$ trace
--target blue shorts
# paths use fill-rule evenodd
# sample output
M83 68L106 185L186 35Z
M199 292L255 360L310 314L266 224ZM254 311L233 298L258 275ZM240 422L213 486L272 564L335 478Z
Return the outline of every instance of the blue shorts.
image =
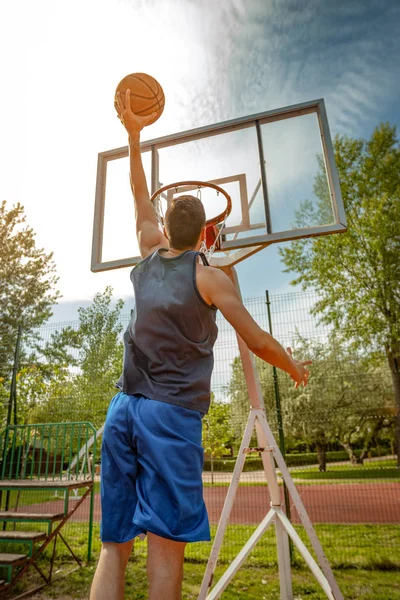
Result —
M123 543L147 532L151 532L162 537L181 542L210 541L208 516L203 498L202 476L203 460L203 449L201 445L202 415L197 411L135 395L130 395L120 392L112 399L107 415L103 436L101 467L101 499L102 509L101 538L103 542Z

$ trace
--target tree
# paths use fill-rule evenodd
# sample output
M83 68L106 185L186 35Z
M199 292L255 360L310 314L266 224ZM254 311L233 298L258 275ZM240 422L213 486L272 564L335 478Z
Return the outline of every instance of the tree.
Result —
M235 440L235 452L240 443L249 414L249 399L241 360L239 356L237 356L232 363L232 375L226 390L230 399L231 408L231 412L229 416L234 434Z
M9 377L10 370L17 334L18 325L22 324L25 341L30 332L44 323L51 315L51 306L56 302L60 295L55 286L58 280L55 274L55 266L52 253L46 253L43 248L36 247L35 234L32 228L26 225L26 218L23 207L19 203L8 210L7 205L4 200L0 205L0 345L1 349L0 366L0 377Z
M53 334L50 341L41 349L37 348L36 358L32 357L30 370L21 374L20 389L25 389L26 402L29 402L31 419L42 422L73 420L90 420L97 428L104 423L109 402L116 391L115 385L122 371L123 346L121 337L122 331L120 316L124 301L119 300L113 309L112 304L112 287L107 287L104 292L95 294L92 304L88 307L78 309L79 323L77 328L67 327Z
M362 356L340 341L333 333L329 340L307 339L297 335L291 344L298 360L312 359L311 375L307 387L294 389L293 383L286 374L278 370L278 379L286 441L291 440L292 444L302 442L316 449L321 472L326 470L326 452L329 443L339 443L346 449L352 462L361 462L372 446L376 444L383 428L390 429L391 424L386 415L387 408L391 401L388 369L377 363L376 357ZM249 411L249 401L240 358L236 357L232 366L232 376L227 390L231 401L231 420L236 444L240 442ZM257 358L256 363L261 385L268 420L273 431L277 433L277 420L272 370L271 366ZM355 447L363 447L361 459L355 455ZM255 438L251 445L256 445Z
M377 367L374 360L356 354L338 340L334 332L328 341L308 340L299 336L294 343L297 357L312 359L311 376L307 386L296 390L291 387L286 390L283 411L285 428L292 436L316 447L320 471L326 471L326 450L328 442L338 442L347 451L352 464L362 463L370 448L376 444L380 431L389 424L385 414L390 397L388 393L389 382L387 368ZM355 446L362 446L361 456L357 457L355 453Z
M230 399L231 407L230 418L235 440L234 445L236 450L238 449L242 439L244 431L249 415L250 408L248 392L245 380L243 366L239 356L234 359L232 366L232 375L226 390ZM255 357L256 366L261 385L266 412L269 423L273 431L277 433L277 420L272 368L269 364L257 357ZM282 372L278 372L278 377L280 382L284 382L286 377ZM257 446L257 439L254 432L251 444L253 446Z
M400 226L400 152L395 128L382 123L373 133L369 141L339 136L335 137L335 156L340 178L343 200L348 222L348 233L341 235L319 237L312 240L298 240L279 250L287 272L298 273L297 277L292 281L293 285L301 284L304 289L312 287L318 292L320 299L313 308L313 313L321 315L321 320L334 326L344 340L356 347L379 354L383 350L390 369L397 413L396 420L396 450L400 467ZM309 201L304 202L296 218L295 226L323 219L326 212L328 193L326 179L321 172L316 178L314 190L319 202L315 209Z
M103 294L97 293L94 297L92 305L78 310L80 323L76 339L79 350L79 362L81 373L76 380L81 400L81 411L85 406L88 414L92 414L91 419L96 426L101 426L104 422L109 402L116 392L115 385L121 374L123 357L122 327L120 316L124 304L122 300L118 300L116 306L112 309L112 288L107 286Z
M230 416L231 408L229 404L215 401L212 397L209 412L203 417L203 430L202 441L205 452L211 457L211 482L214 483L213 472L213 459L226 455L230 450L234 441L234 433L231 426Z
M21 369L17 376L18 402L18 424L56 422L64 422L70 420L80 420L74 418L74 407L80 404L73 375L65 365L50 365L43 363L33 363Z

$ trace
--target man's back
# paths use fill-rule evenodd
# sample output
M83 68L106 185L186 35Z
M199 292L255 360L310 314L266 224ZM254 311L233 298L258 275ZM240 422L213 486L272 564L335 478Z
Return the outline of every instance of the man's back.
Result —
M197 410L203 414L207 412L210 400L210 382L213 365L213 347L217 337L216 308L206 303L201 296L196 283L196 271L199 253L195 251L186 251L172 258L164 256L166 251L157 250L136 266L131 273L136 305L130 324L124 336L125 353L123 374L117 386L130 395L139 393L151 398Z

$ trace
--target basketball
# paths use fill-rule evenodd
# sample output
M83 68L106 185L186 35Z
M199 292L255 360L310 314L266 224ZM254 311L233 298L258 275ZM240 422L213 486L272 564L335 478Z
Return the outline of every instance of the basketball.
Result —
M116 88L114 105L116 101L116 95L119 91L124 102L126 89L130 89L130 105L132 112L138 115L143 116L151 115L155 111L157 114L147 125L154 123L161 115L163 111L165 102L165 98L163 90L161 86L154 78L147 74L143 73L134 73L128 75L121 80Z

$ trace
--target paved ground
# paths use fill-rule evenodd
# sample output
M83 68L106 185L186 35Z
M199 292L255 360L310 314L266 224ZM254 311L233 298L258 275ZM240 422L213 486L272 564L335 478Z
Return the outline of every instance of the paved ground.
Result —
M303 485L296 485L312 523L400 523L400 483L382 483ZM257 486L241 486L238 491L231 516L230 523L241 524L259 523L265 515L269 508L269 496L267 487ZM210 522L214 524L218 522L228 488L216 485L212 487L204 487L204 495L209 515ZM20 507L19 511L28 510L34 512L63 512L63 500L56 500L51 502L24 507ZM89 513L89 501L85 500L74 515L74 521L87 521ZM101 513L99 495L95 495L95 521L100 521ZM299 522L297 512L292 505L292 519L294 523Z

